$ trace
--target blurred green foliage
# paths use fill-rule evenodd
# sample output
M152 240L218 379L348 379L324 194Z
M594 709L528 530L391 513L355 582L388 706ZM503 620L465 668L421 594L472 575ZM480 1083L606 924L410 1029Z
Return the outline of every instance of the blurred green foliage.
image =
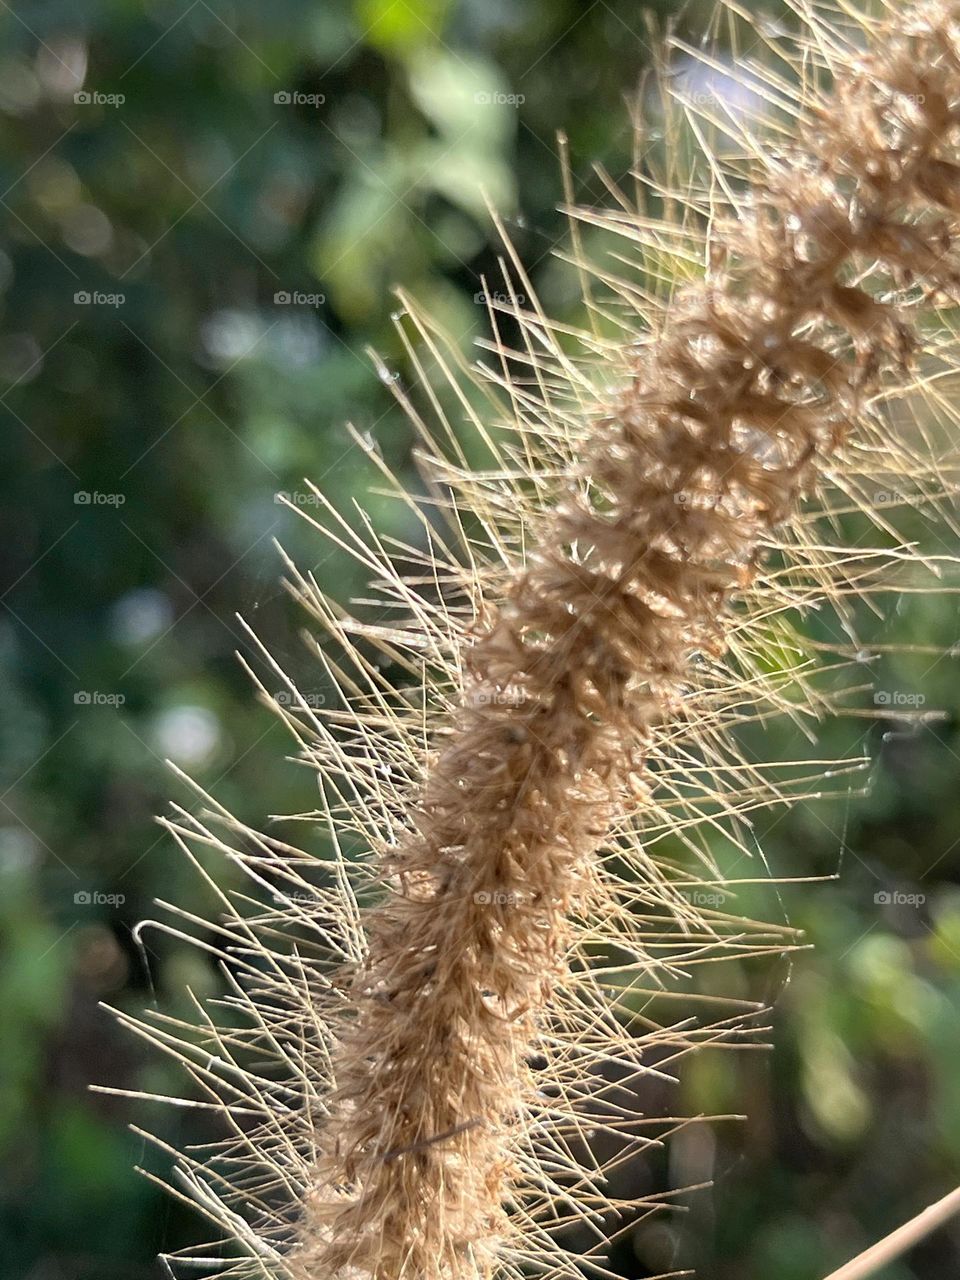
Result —
M157 994L172 1003L216 989L215 972L156 934L140 950L131 931L157 898L197 903L196 876L151 821L171 794L192 805L161 763L169 756L247 821L313 806L312 780L285 764L283 732L255 702L234 653L250 646L234 615L241 611L306 692L324 693L281 587L276 538L337 597L349 598L360 578L273 495L306 502L306 475L345 510L357 498L388 528L399 516L367 492L369 472L342 425L353 421L410 480L410 431L365 354L371 346L402 371L405 359L390 324L392 286L408 288L467 348L486 328L478 293L497 286L499 244L485 201L497 206L549 308L564 315L575 305L575 281L550 254L564 240L556 129L569 133L581 202L604 202L594 160L621 181L631 166L632 134L624 102L650 58L644 15L629 0L328 0L323 5L90 0L81 7L45 1L0 10L0 213L5 227L0 263L0 539L0 1018L0 1278L46 1280L160 1276L153 1255L198 1238L204 1224L131 1171L137 1161L164 1168L125 1127L133 1120L176 1142L209 1138L209 1123L86 1092L89 1082L174 1093L177 1073L114 1026L97 1001L138 1009ZM707 1280L811 1280L960 1180L960 925L956 663L894 662L868 675L881 688L914 690L948 713L942 724L907 732L862 721L830 727L821 754L868 752L874 760L867 792L764 818L758 832L775 875L842 877L784 891L789 916L818 948L775 970L723 979L775 1000L775 1054L704 1055L684 1077L682 1102L694 1111L750 1112L750 1125L685 1130L664 1165L634 1171L634 1191L716 1179L716 1188L689 1196L686 1214L647 1222L621 1239L614 1261L626 1277L696 1265ZM898 608L883 637L954 645L957 607L949 593ZM960 1231L952 1227L886 1274L888 1280L957 1273ZM790 669L789 645L771 642L770 665ZM690 32L704 29L706 4L684 9ZM795 749L788 729L774 748Z

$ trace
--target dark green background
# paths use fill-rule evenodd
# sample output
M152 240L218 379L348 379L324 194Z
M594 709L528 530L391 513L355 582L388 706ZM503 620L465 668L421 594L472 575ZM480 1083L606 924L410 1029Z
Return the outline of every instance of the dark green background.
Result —
M175 1092L176 1072L116 1027L97 1001L138 1010L156 993L176 1006L187 986L212 993L217 977L195 954L149 934L149 975L130 932L156 899L198 901L190 869L151 820L172 796L193 803L161 764L170 755L249 822L313 806L312 780L284 763L288 741L254 698L234 654L249 647L234 617L240 610L307 691L324 692L297 635L302 622L281 592L275 538L340 599L358 586L357 576L273 496L304 493L308 475L343 509L356 497L389 524L342 424L372 432L391 464L407 471L411 435L364 353L369 344L404 369L390 320L392 285L405 285L468 347L485 329L481 276L496 282L498 245L479 190L497 204L550 309L564 314L575 304L570 274L550 256L564 234L555 130L569 133L580 202L604 202L593 161L621 180L630 166L631 130L624 102L650 58L642 9L624 0L320 0L38 3L0 6L0 493L0 1163L1 1280L101 1280L160 1276L153 1254L197 1239L204 1226L131 1171L144 1152L127 1123L156 1127L172 1142L208 1136L190 1117L88 1094L89 1081ZM947 713L941 725L907 733L862 721L829 730L823 754L865 749L874 757L870 793L767 818L766 852L776 875L841 875L839 882L787 890L788 913L818 947L799 956L775 1012L775 1054L703 1055L669 1107L751 1114L750 1125L685 1136L656 1178L718 1184L685 1200L689 1213L644 1224L618 1247L615 1264L629 1277L695 1265L706 1280L813 1280L960 1181L960 772L956 662L918 659L872 672L880 687L918 693ZM958 633L955 599L947 593L905 606L889 629L896 638L952 646ZM946 1278L960 1267L960 1228L954 1225L884 1276L889 1280ZM705 28L706 10L690 4L683 20L691 34ZM318 303L278 304L281 292L323 295ZM924 902L883 905L877 893L922 895ZM781 967L758 980L772 993L785 976ZM119 303L75 301L82 293L123 296ZM125 100L75 102L77 89ZM316 103L274 101L278 92L318 97ZM122 895L122 903L77 900L83 894Z

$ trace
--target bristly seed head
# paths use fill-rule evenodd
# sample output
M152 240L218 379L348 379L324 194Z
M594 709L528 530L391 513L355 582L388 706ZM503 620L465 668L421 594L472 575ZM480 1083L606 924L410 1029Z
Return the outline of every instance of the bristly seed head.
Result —
M391 621L349 620L290 565L293 588L344 655L329 663L344 700L324 716L295 696L280 711L318 772L333 850L326 884L300 896L316 859L237 825L221 809L204 819L182 812L169 825L181 845L212 843L282 895L283 909L257 920L224 897L223 952L235 957L231 996L249 1031L205 1029L225 1066L203 1066L174 1031L146 1032L183 1056L232 1124L224 1158L248 1168L232 1191L206 1163L184 1156L180 1178L250 1264L242 1273L212 1251L210 1273L308 1280L460 1280L581 1273L599 1256L581 1229L602 1233L621 1206L590 1149L598 1134L614 1151L610 1168L653 1141L635 1116L638 1083L702 1043L732 1043L751 1034L751 1015L737 1010L711 1024L631 1027L593 967L615 968L640 990L673 980L687 962L785 950L791 930L739 919L693 893L697 871L656 853L663 830L693 849L715 897L723 876L693 833L782 796L775 783L739 755L730 729L762 708L819 714L825 702L796 669L791 705L750 647L784 615L880 588L862 553L825 545L813 504L830 520L825 490L850 498L872 466L908 471L925 500L935 500L916 439L900 449L876 407L910 382L925 350L947 363L951 346L918 328L922 305L960 295L954 215L960 214L960 6L923 2L881 27L865 17L866 49L798 0L809 26L793 57L799 85L771 79L770 101L793 117L796 145L784 148L781 129L733 116L722 125L748 161L708 156L709 177L678 186L675 154L646 182L664 207L660 220L642 209L576 215L636 245L640 284L576 256L595 323L576 359L534 302L503 304L521 341L508 349L493 309L496 365L476 378L491 399L500 392L500 439L458 398L492 453L488 473L465 475L439 397L428 396L442 423L434 441L407 392L392 383L423 439L446 529L410 500L425 537L422 574L398 572L375 540L354 533L327 505L330 534L373 569ZM427 358L457 387L456 355L406 298L400 323L415 372ZM377 647L409 671L418 696L391 688L369 655ZM691 262L713 265L664 301L652 293L673 260L672 279L690 279ZM534 295L510 249L505 298ZM376 867L355 866L340 848L349 839L379 852ZM809 78L817 69L831 80L823 92Z

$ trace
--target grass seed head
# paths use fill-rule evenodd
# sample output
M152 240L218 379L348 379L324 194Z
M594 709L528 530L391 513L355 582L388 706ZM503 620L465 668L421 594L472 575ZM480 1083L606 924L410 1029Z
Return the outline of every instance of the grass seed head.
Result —
M755 69L743 66L744 103L699 102L665 71L656 105L664 137L638 170L634 199L613 188L610 211L571 209L573 254L590 320L582 333L549 322L508 242L503 298L491 311L490 360L474 370L409 298L399 325L411 367L431 389L424 397L395 386L420 439L429 500L407 499L421 547L385 547L366 524L358 532L325 501L319 527L366 566L378 604L373 621L350 617L290 563L289 584L327 640L316 652L341 691L338 704L322 714L292 687L280 713L318 777L329 859L245 828L208 796L204 812L179 809L167 825L188 856L211 845L240 865L275 905L260 909L220 891L214 950L230 960L227 1023L198 1007L195 1031L159 1017L135 1025L180 1060L228 1126L221 1151L181 1155L175 1185L217 1224L218 1239L203 1257L208 1274L312 1280L456 1280L597 1272L618 1213L659 1206L618 1200L616 1169L662 1139L638 1112L644 1090L697 1048L752 1040L757 1010L710 1002L701 1021L631 1016L649 993L668 1005L696 964L790 949L790 928L738 918L710 846L715 832L751 856L750 812L808 788L803 768L752 762L736 743L738 726L782 714L810 726L830 708L821 677L855 664L854 603L877 603L894 583L932 584L947 570L898 536L895 505L871 500L886 476L908 510L936 510L953 489L952 455L926 426L931 406L956 423L944 390L958 364L946 310L958 297L960 9L936 2L874 16L797 1L798 33L777 39L732 4L719 10L716 32L767 46ZM815 608L836 615L846 639L806 654L791 621ZM843 547L831 533L857 511L878 545ZM468 467L459 440L464 420L489 451L486 468ZM763 663L772 640L798 649L787 670ZM409 676L402 689L379 673L377 652ZM674 53L709 69L717 55L676 47Z

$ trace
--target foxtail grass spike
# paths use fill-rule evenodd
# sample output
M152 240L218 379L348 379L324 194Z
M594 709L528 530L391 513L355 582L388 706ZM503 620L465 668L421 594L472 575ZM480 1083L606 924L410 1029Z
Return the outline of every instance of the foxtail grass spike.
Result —
M887 609L892 591L953 589L949 554L927 554L901 529L922 511L948 522L956 464L948 443L957 355L950 317L960 292L960 6L936 3L867 10L794 0L794 24L777 31L730 0L713 23L714 46L668 48L638 107L638 164L631 196L606 176L608 210L571 208L571 265L583 291L588 327L550 322L508 240L486 354L477 367L405 296L397 326L412 386L389 379L418 437L426 489L405 497L369 442L370 471L406 502L408 538L391 541L316 493L318 529L366 569L371 593L348 613L287 560L288 584L312 621L317 661L339 694L320 711L253 637L257 683L319 779L320 806L298 822L318 834L312 850L246 827L205 794L166 823L218 901L206 924L174 906L156 926L223 959L228 993L188 1022L158 1013L127 1023L187 1067L192 1104L219 1112L222 1142L177 1156L172 1186L214 1224L214 1242L168 1264L201 1275L299 1280L475 1280L608 1275L608 1243L645 1214L669 1208L670 1193L631 1200L623 1171L653 1157L685 1120L644 1114L695 1051L753 1045L765 1037L762 1008L697 986L700 964L787 955L800 941L774 906L774 923L739 917L737 882L764 878L751 815L861 770L863 761L756 761L740 745L741 728L789 716L809 738L836 704L854 705L865 680L859 613ZM248 877L249 892L223 890L201 853L212 848ZM835 641L807 642L799 621L812 611L834 620ZM721 73L739 87L730 98L691 90Z

